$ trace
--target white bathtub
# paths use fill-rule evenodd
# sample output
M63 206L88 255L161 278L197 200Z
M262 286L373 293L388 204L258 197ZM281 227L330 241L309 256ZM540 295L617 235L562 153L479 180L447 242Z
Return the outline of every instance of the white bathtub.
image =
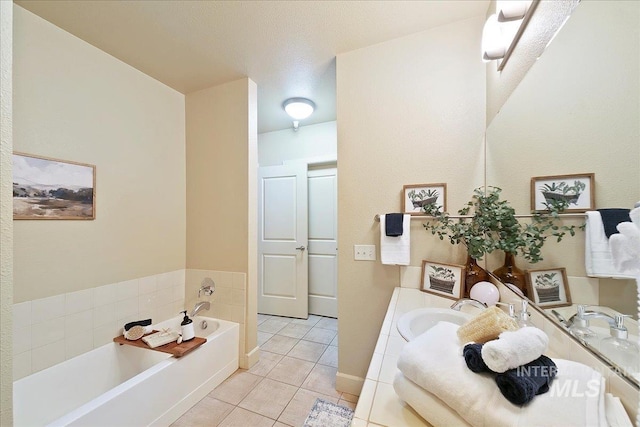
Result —
M148 349L110 343L14 382L13 387L14 425L18 427L27 426L149 426L168 426L234 372L238 368L239 324L207 317L195 316L196 336L207 338L207 342L181 358L175 358L168 354ZM179 330L180 316L158 324L155 328L170 327ZM207 321L207 329L202 329L202 320Z

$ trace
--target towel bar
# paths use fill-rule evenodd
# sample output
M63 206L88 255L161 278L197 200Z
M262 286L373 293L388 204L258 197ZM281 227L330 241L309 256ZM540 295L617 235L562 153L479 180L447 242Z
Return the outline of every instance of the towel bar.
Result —
M567 213L565 214L560 214L557 216L564 218L584 218L586 215L586 213ZM433 216L424 214L411 214L411 219L423 219L434 218ZM473 215L450 215L449 218L456 219L460 219L473 218ZM531 214L519 214L514 216L517 218L531 218L534 216ZM381 215L377 214L373 217L375 222L380 222L380 216Z

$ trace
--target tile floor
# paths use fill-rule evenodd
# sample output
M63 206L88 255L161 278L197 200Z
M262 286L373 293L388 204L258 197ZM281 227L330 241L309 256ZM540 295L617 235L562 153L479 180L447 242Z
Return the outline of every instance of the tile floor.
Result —
M177 427L205 426L278 427L286 426L301 427L316 399L321 398L354 409L358 398L335 390L335 378L337 370L337 319L312 315L306 320L258 314L258 343L261 349L259 362L248 370L240 369L176 421L172 426Z

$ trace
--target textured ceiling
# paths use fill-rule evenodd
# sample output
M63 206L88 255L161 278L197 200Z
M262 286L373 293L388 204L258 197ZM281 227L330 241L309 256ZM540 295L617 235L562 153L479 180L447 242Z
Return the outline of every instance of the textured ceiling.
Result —
M317 111L300 125L336 120L335 58L338 54L449 23L485 14L490 0L374 1L205 1L137 0L133 1L67 0L16 0L16 4L21 6L182 93L187 93L248 76L258 84L259 133L288 128L292 124L280 106L288 97L308 97L317 103Z

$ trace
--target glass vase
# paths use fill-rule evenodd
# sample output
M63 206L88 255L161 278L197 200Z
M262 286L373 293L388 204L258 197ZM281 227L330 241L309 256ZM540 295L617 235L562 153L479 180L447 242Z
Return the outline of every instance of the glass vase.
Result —
M470 291L473 285L479 282L488 280L488 272L478 265L476 260L469 255L466 262L466 267L465 282L463 295L466 299L470 297Z
M527 296L527 292L525 282L525 273L515 265L515 257L513 253L505 252L505 258L504 265L492 272L494 275L504 283L510 283L520 289L524 296Z

